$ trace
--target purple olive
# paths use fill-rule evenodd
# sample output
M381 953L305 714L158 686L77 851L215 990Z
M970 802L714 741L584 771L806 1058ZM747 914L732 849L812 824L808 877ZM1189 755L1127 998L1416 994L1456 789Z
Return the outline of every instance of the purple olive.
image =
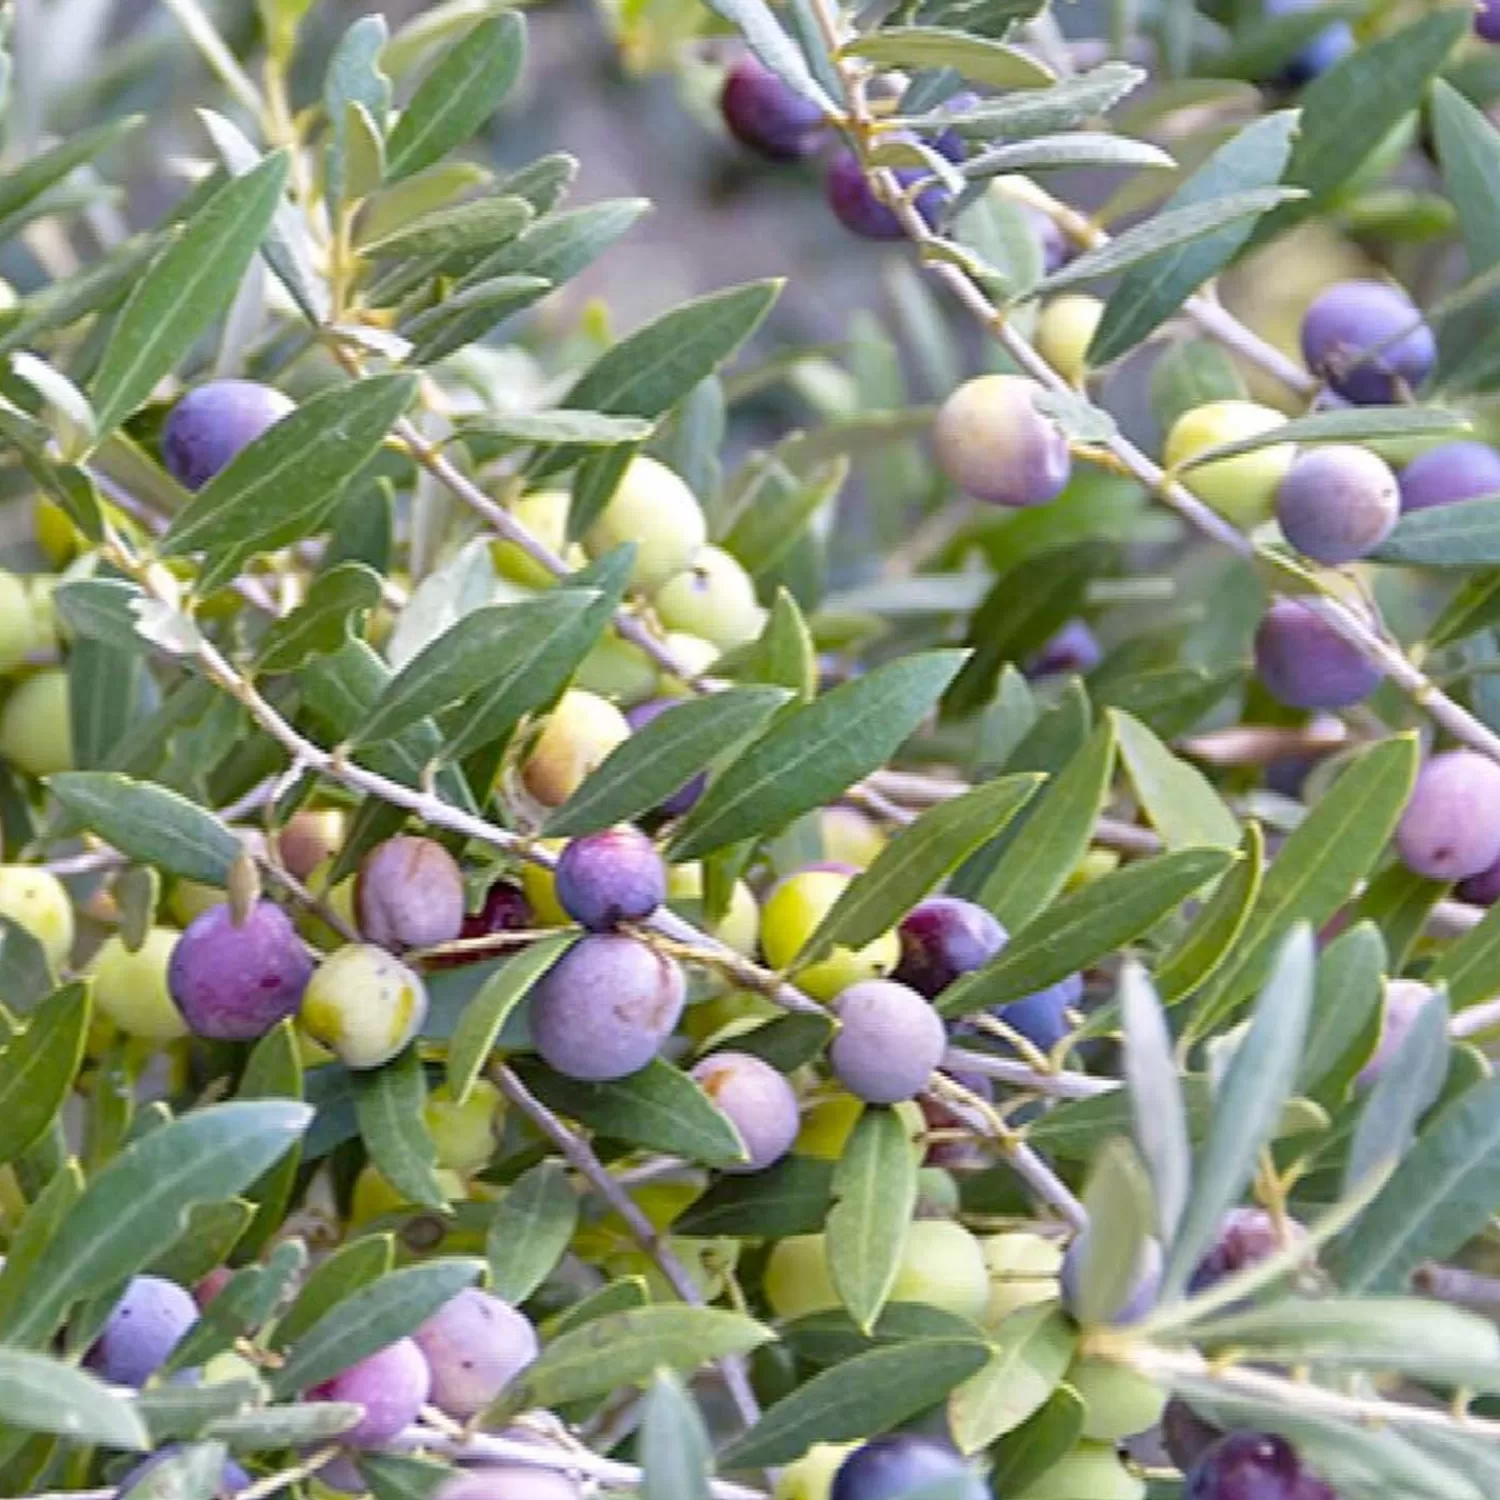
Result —
M539 1353L536 1333L528 1319L509 1304L477 1288L464 1288L419 1328L413 1338L424 1355L431 1373L431 1402L454 1420L466 1421L482 1412Z
M1334 284L1319 295L1306 311L1301 328L1302 350L1307 363L1338 394L1358 405L1394 403L1405 399L1426 380L1437 358L1434 334L1409 296L1399 287L1372 280L1353 280Z
M1436 880L1459 880L1478 875L1500 859L1500 764L1470 750L1454 750L1434 756L1422 767L1395 833L1396 850L1404 864L1415 873Z
M1240 1430L1229 1434L1203 1453L1188 1475L1183 1489L1184 1500L1302 1500L1297 1488L1303 1473L1295 1450L1280 1436Z
M1403 469L1399 479L1401 511L1406 513L1500 493L1500 452L1486 444L1469 439L1439 445L1419 455Z
M988 911L972 902L957 897L935 896L921 902L908 913L898 928L902 956L893 978L931 1000L962 976L977 969L997 955L1008 940L1004 927Z
M594 931L608 931L623 922L644 921L665 901L667 890L667 874L663 860L650 839L634 827L626 826L572 839L562 851L554 871L557 898L567 913L582 925Z
M988 1500L988 1487L953 1448L915 1433L898 1433L869 1440L845 1458L833 1478L828 1500L897 1500L943 1485L942 1493L954 1500Z
M1381 458L1363 448L1332 444L1299 456L1279 486L1276 503L1278 521L1287 540L1304 555L1334 567L1365 556L1386 539L1395 525L1401 509L1400 492L1394 475Z
M1080 618L1066 622L1025 664L1026 675L1033 679L1066 674L1086 675L1098 665L1103 655L1102 647L1089 625Z
M1195 1268L1189 1282L1189 1293L1204 1291L1230 1275L1265 1261L1281 1249L1281 1236L1276 1221L1264 1210L1253 1207L1238 1207L1231 1210L1222 1221L1214 1242ZM1299 1240L1306 1236L1301 1224L1288 1220L1285 1227L1291 1238Z
M679 817L688 812L701 796L707 781L706 773L701 772L691 778L679 789L661 803L659 810L666 816ZM680 699L660 698L640 703L627 710L626 717L632 731L639 731L668 709L682 705Z
M168 968L168 987L192 1034L203 1038L240 1041L255 1040L298 1011L314 965L291 920L282 909L263 899L255 904L238 926L227 903L208 909L190 923L174 946Z
M1362 1088L1370 1087L1377 1081L1403 1046L1424 1006L1431 1000L1433 992L1430 986L1419 981L1407 979L1393 979L1386 982L1382 1008L1381 1025L1374 1051L1356 1076L1355 1083Z
M786 1078L763 1060L743 1052L721 1051L704 1058L690 1071L693 1079L735 1127L746 1147L747 1161L724 1169L731 1172L758 1172L772 1165L790 1152L800 1126L797 1096Z
M427 1361L414 1339L403 1337L306 1392L309 1400L362 1404L365 1414L353 1428L341 1435L341 1442L354 1447L379 1447L388 1443L416 1420L431 1391L431 1376Z
M633 938L612 934L586 936L566 953L538 984L531 998L531 1028L536 1048L548 1065L566 1077L586 1081L605 1081L625 1077L647 1066L676 1025L686 997L683 973L674 961Z
M1478 0L1473 24L1475 32L1480 38L1488 42L1500 42L1500 0Z
M1154 1238L1143 1241L1137 1264L1134 1283L1120 1306L1107 1315L1105 1320L1112 1325L1126 1325L1140 1321L1154 1307L1160 1288L1163 1266L1161 1246ZM1059 1275L1062 1306L1071 1314L1076 1308L1080 1291L1080 1278L1091 1231L1086 1229L1073 1239L1064 1255Z
M361 863L354 893L359 928L367 940L396 953L446 943L460 936L465 912L465 897L462 872L451 854L435 840L405 834L385 841L368 852Z
M87 1355L87 1364L105 1379L116 1384L140 1388L164 1364L178 1342L199 1319L199 1308L190 1293L175 1283L158 1276L143 1274L133 1278L110 1314L100 1334Z
M247 446L294 409L294 403L278 390L252 381L225 379L212 381L185 394L173 408L164 425L161 442L164 463L171 476L189 490L199 490L227 466Z
M922 1090L941 1061L947 1040L944 1023L926 999L912 988L888 980L875 979L858 982L842 991L832 1005L842 1027L827 1050L832 1069L848 1091L869 1103L889 1104L911 1099Z
M181 1452L181 1444L172 1443L159 1448L147 1458L130 1470L118 1483L118 1495L127 1495L155 1470ZM223 1462L218 1483L214 1492L215 1500L223 1500L250 1486L250 1475L233 1459L226 1457Z
M817 152L827 132L825 116L818 106L800 95L751 54L745 54L727 71L719 104L729 132L743 145L772 162L799 161Z
M878 240L899 240L906 233L895 212L877 198L858 156L850 148L841 148L832 159L826 177L826 196L835 216L850 231L864 238ZM947 196L943 189L935 186L922 191L916 202L917 210L929 225L935 223ZM904 189L929 174L924 168L907 167L894 170L896 181Z
M1021 998L995 1007L994 1014L1043 1052L1051 1052L1072 1029L1067 1012L1081 1003L1084 988L1082 975L1074 973L1043 989Z
M1043 505L1059 496L1071 477L1071 454L1065 433L1037 403L1043 388L1025 377L996 373L968 380L949 395L939 410L933 432L936 457L943 472L963 492L985 502L1012 507Z
M1271 603L1255 635L1254 649L1257 674L1269 693L1284 705L1306 709L1333 709L1347 707L1368 697L1380 683L1382 672L1307 605L1287 598Z
M1275 78L1268 80L1289 87L1301 86L1320 76L1351 51L1355 44L1352 31L1346 22L1339 21L1319 32L1311 41L1285 63ZM1316 8L1321 0L1266 0L1264 8L1266 16L1273 17Z

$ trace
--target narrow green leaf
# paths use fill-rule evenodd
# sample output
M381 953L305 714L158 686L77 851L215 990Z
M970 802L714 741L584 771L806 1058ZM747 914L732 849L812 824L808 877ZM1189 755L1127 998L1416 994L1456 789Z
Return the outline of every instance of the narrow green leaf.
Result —
M774 572L807 534L816 519L834 503L848 476L850 463L842 455L813 468L805 477L775 468L748 490L746 499L720 527L723 545L757 580Z
M639 1447L639 1459L643 1472L640 1484L641 1500L710 1500L712 1492L708 1481L713 1470L713 1454L709 1436L696 1402L673 1371L659 1371L645 1400Z
M47 149L35 152L0 177L0 223L9 218L41 195L45 190L64 179L79 166L94 162L112 146L136 129L145 119L140 115L132 115L108 121L77 133Z
M1101 1226L1100 1231L1086 1230L1078 1237L1079 1255L1076 1289L1070 1296L1070 1313L1084 1327L1108 1326L1130 1298L1139 1281L1143 1257L1152 1228L1152 1189L1133 1148L1127 1139L1118 1136L1105 1143L1092 1164L1082 1198L1089 1226ZM1139 1104L1132 1098L1133 1113L1139 1118Z
M855 55L881 65L917 68L952 68L972 82L1000 89L1041 88L1057 81L1051 70L1030 55L1006 44L944 26L888 26L845 44L840 55Z
M1401 518L1387 540L1371 555L1380 561L1438 568L1469 569L1494 566L1500 562L1500 495L1455 502L1450 505L1409 512Z
M368 462L413 398L417 382L412 375L380 375L317 393L236 455L174 519L160 550L169 557L201 552L209 558L203 590L231 577L240 564L258 551L272 550L302 537L332 511L340 487Z
M1476 1086L1436 1118L1419 1139L1380 1194L1331 1257L1338 1282L1349 1293L1403 1290L1410 1272L1425 1260L1447 1258L1484 1227L1500 1199L1500 1078Z
M524 603L486 606L466 614L409 660L386 686L370 716L352 740L359 745L390 739L420 720L494 682L496 662L513 660L572 626L601 597L594 591L578 588L556 590Z
M997 1494L1022 1494L1028 1486L1051 1470L1056 1462L1075 1447L1083 1428L1087 1407L1073 1387L1064 1382L1055 1388L1044 1403L1021 1424L1003 1437L995 1448L991 1478Z
M373 1500L432 1500L441 1486L452 1479L454 1470L447 1465L401 1453L366 1451L359 1453L357 1461L360 1474L368 1486Z
M1264 870L1264 838L1258 823L1247 823L1239 850L1241 858L1230 868L1180 938L1161 958L1156 967L1157 988L1163 999L1172 1005L1208 981L1235 948L1259 897Z
M1397 736L1371 747L1350 764L1288 837L1264 879L1256 903L1231 954L1202 989L1188 1032L1194 1039L1207 1034L1265 978L1277 943L1292 924L1303 920L1316 928L1327 922L1383 852L1409 796L1418 763L1417 745L1410 736Z
M390 1235L375 1234L361 1237L339 1247L312 1269L287 1312L277 1321L271 1340L271 1347L279 1352L294 1345L340 1301L391 1273L394 1259L394 1242Z
M804 812L827 803L886 760L924 717L964 660L961 651L931 651L893 661L836 688L823 697L781 719L722 773L683 822L670 852L674 863L695 858L748 837L779 829Z
M1049 89L1023 92L984 100L971 109L931 112L903 122L922 134L952 128L965 137L1014 139L1071 128L1104 113L1146 79L1144 70L1123 62L1113 61L1063 79Z
M1320 443L1343 443L1461 436L1473 427L1467 417L1440 409L1409 406L1366 406L1311 413L1265 431L1195 453L1179 467L1184 471L1286 442L1308 447Z
M1486 572L1465 578L1444 607L1426 635L1427 644L1433 648L1451 644L1492 626L1500 619L1500 572Z
M367 257L405 259L441 253L447 255L480 248L490 252L519 235L535 217L531 204L519 196L499 195L479 198L443 207L422 215L360 245L361 253Z
M822 1233L825 1225L832 1196L834 1164L821 1159L793 1154L763 1172L721 1176L673 1224L674 1233L705 1238L728 1236L776 1239L790 1235Z
M1209 782L1196 767L1172 754L1150 729L1129 714L1117 709L1110 711L1124 767L1144 811L1170 849L1205 845L1234 849L1242 838L1239 823Z
M1014 837L980 889L977 901L995 914L1010 932L1019 932L1052 902L1086 851L1111 780L1116 747L1113 722L1105 721L1034 802L1018 837Z
M282 1021L256 1043L242 1073L237 1096L242 1099L279 1098L302 1100L304 1093L303 1069L296 1031L291 1020ZM300 1146L293 1146L263 1178L246 1191L257 1206L253 1223L242 1227L234 1239L239 1263L255 1259L280 1228L292 1198L301 1161Z
M897 831L869 867L849 885L798 954L797 967L813 964L838 944L857 950L891 928L977 847L1002 832L1037 789L1043 778L1032 773L1003 778L980 786L947 803L931 808L909 825Z
M1320 954L1313 1008L1297 1088L1327 1103L1341 1102L1361 1063L1372 1053L1380 1022L1382 979L1387 954L1379 932L1370 922L1361 922L1336 938Z
M24 1031L9 1042L0 1058L0 1165L16 1161L40 1138L63 1107L82 1061L91 1015L89 985L75 982L62 987L30 1014Z
M431 1261L398 1269L335 1303L288 1351L284 1365L269 1378L273 1393L279 1400L326 1380L412 1331L463 1289L473 1284L484 1270L482 1261L456 1258Z
M313 656L331 654L344 647L360 627L360 623L381 600L381 580L379 574L361 562L345 561L314 577L302 602L290 613L274 621L260 642L255 664L260 672L271 673L294 671Z
M1109 364L1145 339L1180 308L1187 298L1228 264L1248 238L1254 225L1243 219L1131 269L1111 297L1088 349L1087 360L1091 368ZM1288 159L1298 120L1297 112L1285 109L1251 123L1212 154L1168 199L1163 210L1171 211L1213 201L1246 190L1270 187L1279 181Z
M669 1153L710 1166L729 1166L744 1162L744 1146L731 1122L686 1075L657 1057L645 1069L619 1081L594 1084L564 1079L549 1070L521 1063L517 1068L527 1085L548 1106L604 1136L645 1149Z
M963 1452L976 1453L1032 1415L1055 1389L1072 1360L1078 1337L1076 1328L1053 1303L1022 1308L1005 1319L997 1332L996 1347L983 1367L951 1393L948 1405L949 1420L956 1442Z
M786 34L766 0L712 0L711 8L743 33L747 42L762 63L785 82L792 90L831 113L835 107L822 85L814 78L801 51Z
M1158 1239L1169 1245L1175 1236L1191 1190L1192 1152L1185 1105L1165 1014L1144 968L1131 960L1121 972L1119 997L1124 1038L1123 1071L1130 1098L1135 1139L1150 1175ZM1113 1306L1123 1305L1124 1295Z
M652 437L656 423L643 417L609 415L587 410L549 409L512 413L484 413L463 419L457 426L461 437L476 435L517 445L566 444L582 447L606 447L643 442Z
M436 163L470 139L505 98L519 77L526 48L525 22L519 13L508 10L482 20L448 49L417 90L391 132L387 144L387 179L395 183Z
M372 1163L384 1178L409 1201L439 1210L448 1205L436 1173L436 1148L422 1115L427 1093L424 1071L415 1045L410 1047L387 1065L354 1074L356 1112L360 1133Z
M495 1295L515 1305L523 1303L550 1274L566 1250L579 1221L579 1201L560 1163L544 1161L520 1176L506 1192L489 1223L486 1238L486 1257L489 1265L491 1289Z
M227 310L280 200L288 171L288 156L283 152L270 156L250 174L230 180L212 196L141 277L117 319L90 390L101 435L109 432L137 407L217 317Z
M18 1349L0 1349L0 1420L23 1430L54 1433L80 1444L98 1444L137 1451L150 1447L150 1438L131 1402L90 1374L52 1358Z
M481 1419L482 1426L499 1424L515 1413L618 1392L626 1387L647 1382L662 1368L691 1371L713 1360L747 1353L774 1338L770 1328L737 1313L699 1306L666 1304L606 1315L555 1338Z
M43 1188L32 1199L10 1240L4 1262L0 1267L0 1326L8 1327L18 1303L27 1293L29 1280L45 1256L58 1227L75 1205L84 1188L83 1174L76 1160L69 1158L57 1169Z
M133 859L151 865L165 872L221 888L226 885L230 868L241 851L240 841L217 817L165 787L110 772L59 772L48 781L52 794L84 826Z
M362 1409L361 1404L346 1402L306 1402L301 1404L265 1406L214 1422L207 1431L231 1445L235 1450L249 1453L273 1451L322 1444L348 1430L359 1422Z
M415 366L430 365L485 335L506 318L540 300L555 284L545 278L529 275L496 276L464 287L434 306L423 310L398 324L398 333L409 340L413 346L404 363Z
M347 27L335 46L325 74L322 99L332 138L327 153L326 187L328 200L335 211L345 198L345 157L349 148L348 125L350 104L362 107L381 130L390 108L391 82L381 68L381 55L388 39L387 21L379 13L360 17Z
M1311 927L1299 922L1281 943L1245 1036L1240 1040L1218 1091L1211 1128L1163 1275L1163 1302L1179 1296L1216 1232L1225 1212L1237 1202L1255 1170L1260 1151L1267 1144L1296 1079L1313 1000L1315 949Z
M951 985L940 997L939 1010L949 1016L966 1015L1029 995L1088 966L1147 931L1201 887L1223 874L1236 859L1230 850L1184 849L1125 865L1056 900L1039 915L1031 919L991 962ZM1023 839L1028 841L1035 835L1029 828Z
M722 1467L733 1470L780 1465L795 1461L814 1443L862 1440L879 1434L930 1407L985 1365L988 1347L977 1339L931 1338L873 1350L823 1371L766 1411L760 1421L721 1455Z
M449 1043L446 1066L447 1085L451 1095L460 1106L466 1101L508 1018L536 983L577 939L577 933L567 930L536 941L499 966L462 1011Z
M572 837L605 829L640 816L667 799L698 773L731 748L758 732L791 695L784 687L766 686L735 689L688 701L663 713L615 749L566 802L547 818L545 833Z
M96 1173L51 1240L46 1258L28 1283L25 1303L11 1310L0 1329L8 1343L25 1344L47 1338L69 1302L119 1285L172 1244L183 1230L185 1210L193 1203L222 1199L253 1182L292 1145L310 1123L312 1111L305 1105L284 1100L216 1104L169 1122L136 1139Z
M871 1331L894 1286L917 1194L917 1157L903 1121L889 1108L869 1107L861 1114L836 1166L832 1180L833 1206L827 1218L826 1258L832 1281L846 1310L863 1333Z
M1419 1007L1409 1029L1370 1090L1356 1124L1345 1166L1343 1192L1348 1197L1373 1173L1389 1168L1403 1158L1415 1137L1421 1116L1431 1107L1441 1091L1449 1067L1448 1010L1445 993L1439 988Z
M1046 296L1062 289L1110 277L1166 252L1194 244L1229 228L1259 218L1298 193L1297 188L1265 187L1228 194L1212 200L1162 212L1095 249L1085 252L1025 292L1026 297Z

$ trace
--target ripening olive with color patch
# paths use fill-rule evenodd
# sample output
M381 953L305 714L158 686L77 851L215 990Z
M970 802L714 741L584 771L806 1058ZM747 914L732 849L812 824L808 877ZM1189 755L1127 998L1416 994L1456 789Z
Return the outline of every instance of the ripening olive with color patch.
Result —
M937 462L953 484L975 499L1009 507L1026 507L1044 504L1059 496L1071 476L1071 456L1066 436L1054 420L1037 405L1044 389L1035 382L1017 375L996 374L974 378L959 386L940 407L933 430Z
M1476 752L1462 748L1434 755L1422 766L1395 832L1395 847L1403 863L1415 874L1441 881L1462 880L1479 874L1500 859L1500 764Z
M521 780L527 792L546 808L554 808L565 802L618 745L630 736L630 726L619 709L595 694L576 689L565 692L546 720L521 769Z
M438 945L458 938L465 913L465 896L462 872L453 856L434 839L399 834L370 849L361 862L354 891L359 930L365 939L395 952Z
M508 1303L473 1286L460 1291L419 1327L413 1337L425 1356L432 1375L431 1402L452 1419L464 1422L480 1414L537 1356L539 1347L536 1333L528 1319Z
M385 950L370 944L349 944L323 959L307 984L301 1011L301 1025L312 1038L330 1049L346 1066L358 1070L377 1068L400 1053L418 1033L427 1016L428 998L420 976Z
M797 1095L784 1075L756 1056L730 1050L714 1052L693 1066L690 1076L735 1127L746 1148L746 1161L726 1168L729 1172L758 1172L774 1164L790 1151L800 1127Z
M1301 330L1302 351L1307 364L1335 393L1358 406L1404 402L1425 381L1437 359L1436 337L1404 288L1376 280L1356 279L1330 285L1315 298L1304 314Z
M1276 495L1293 462L1296 452L1291 444L1274 443L1188 469L1180 475L1183 484L1202 501L1239 528L1250 529L1268 520L1273 511ZM1284 414L1248 401L1233 399L1209 402L1185 412L1174 422L1164 444L1164 464L1174 471L1201 452L1268 433L1286 423Z

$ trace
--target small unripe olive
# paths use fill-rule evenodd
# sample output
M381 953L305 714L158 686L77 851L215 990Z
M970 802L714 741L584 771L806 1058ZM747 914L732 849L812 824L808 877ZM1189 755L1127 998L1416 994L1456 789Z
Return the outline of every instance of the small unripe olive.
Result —
M1015 1500L1119 1500L1146 1500L1147 1484L1125 1467L1112 1444L1091 1443L1084 1441L1068 1452L1041 1476L1015 1495Z
M654 607L663 625L670 631L685 632L726 650L754 639L762 628L764 613L757 600L753 580L736 558L716 545L703 546L688 569L668 580L653 598Z
M298 880L306 882L318 868L335 855L343 843L347 827L347 818L342 810L335 808L303 808L294 813L277 835L277 850L284 867Z
M858 1443L815 1443L800 1459L780 1471L774 1492L774 1500L827 1500L834 1477L846 1457L858 1447Z
M545 723L522 768L521 779L528 793L545 807L559 807L630 733L629 725L618 708L595 695L578 689L565 693Z
M633 542L637 548L632 575L633 584L647 592L653 592L690 565L706 540L706 524L699 502L681 478L662 463L640 454L629 463L611 499L585 535L584 546L590 557L599 558L625 542Z
M72 948L75 927L72 902L61 882L48 871L25 865L0 865L0 914L27 930L39 943L54 966L64 965Z
M167 978L170 959L180 934L174 929L153 926L136 952L129 951L119 935L110 935L89 964L94 981L93 995L98 1006L125 1034L157 1042L171 1041L189 1034L187 1024L171 997Z
M1290 444L1272 444L1232 458L1224 459L1189 470L1181 478L1189 490L1225 518L1244 529L1259 525L1271 516L1277 491L1294 460L1295 450ZM1284 424L1287 418L1270 408L1241 400L1213 401L1182 413L1167 436L1164 451L1165 465L1172 470L1203 451L1264 433Z
M541 490L520 496L505 507L523 528L555 554L562 555L567 549L567 524L571 498L567 491ZM497 540L490 543L491 561L498 575L535 588L547 588L555 582L554 574L513 542Z
M72 769L73 760L68 673L62 669L44 669L17 684L0 713L0 755L28 774L41 777Z
M847 1092L839 1092L812 1105L804 1112L803 1125L793 1149L795 1154L827 1160L836 1160L841 1157L849 1138L865 1107L863 1102ZM927 1128L921 1106L913 1101L904 1101L894 1106L894 1112L905 1126L915 1152L917 1139Z
M786 877L769 893L761 913L761 944L767 963L780 970L791 964L807 938L811 936L853 877L835 870L810 869ZM797 983L805 992L821 1000L830 1000L854 983L891 973L900 959L900 944L895 930L885 932L857 951L837 945L828 956L797 972Z
M871 819L856 809L841 804L819 810L818 823L825 861L837 864L846 864L863 870L872 863L886 845L885 835Z
M0 571L0 673L10 672L22 663L37 641L32 600L28 597L27 584L14 573Z
M363 1069L376 1068L399 1054L419 1031L427 1015L427 995L420 976L383 949L369 944L350 944L325 958L308 981L301 1008L301 1024L312 1038L331 1049L348 1068Z
M408 1199L385 1178L372 1163L366 1163L356 1177L351 1197L349 1223L351 1229L358 1229L411 1206ZM436 1172L437 1183L445 1198L451 1202L463 1201L466 1194L464 1179L451 1168L439 1167Z
M436 1149L437 1165L465 1176L477 1174L489 1163L494 1153L504 1102L497 1088L487 1080L482 1078L475 1080L462 1105L454 1100L446 1085L440 1085L431 1091L424 1106L423 1118Z
M664 638L664 643L674 662L680 667L680 671L663 670L659 673L655 691L662 696L681 697L691 696L694 691L689 682L708 673L721 654L719 647L701 637L680 631L668 631Z
M599 638L579 666L574 679L575 687L622 705L633 706L649 699L656 693L661 673L655 661L638 645L608 633Z
M1081 382L1087 372L1086 356L1090 343L1101 320L1105 304L1098 298L1085 294L1064 294L1051 299L1044 307L1036 328L1035 342L1038 351L1063 378L1074 384Z
M572 920L558 898L553 870L537 863L528 862L522 866L520 874L523 893L532 910L536 924L545 927L561 927L570 925ZM559 856L566 844L565 839L539 839L538 848Z

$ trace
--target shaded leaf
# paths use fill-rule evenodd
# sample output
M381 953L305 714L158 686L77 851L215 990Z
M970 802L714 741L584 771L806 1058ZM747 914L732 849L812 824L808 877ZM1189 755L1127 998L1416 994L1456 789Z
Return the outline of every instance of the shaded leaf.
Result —
M560 1164L547 1160L528 1170L510 1186L491 1219L485 1238L492 1293L515 1306L524 1302L549 1275L568 1246L578 1222L579 1202Z
M13 1162L31 1147L51 1125L69 1095L83 1057L91 1016L89 988L85 983L69 983L58 990L29 1016L25 1030L9 1042L0 1058L0 1164Z
M437 1209L446 1208L446 1198L436 1173L436 1148L423 1116L427 1093L425 1077L416 1047L412 1046L382 1067L354 1073L355 1106L359 1129L371 1161L384 1179L410 1202Z

